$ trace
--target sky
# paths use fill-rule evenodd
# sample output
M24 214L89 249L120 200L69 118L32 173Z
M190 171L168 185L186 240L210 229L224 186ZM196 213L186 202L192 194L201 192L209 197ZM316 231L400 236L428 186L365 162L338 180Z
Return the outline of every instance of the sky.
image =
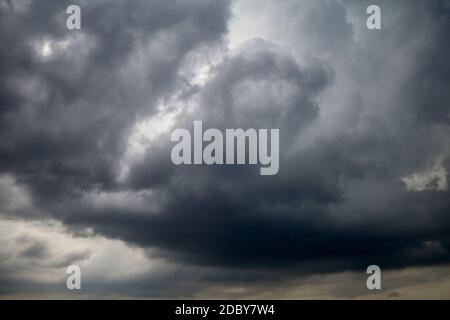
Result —
M282 0L278 1L232 0L73 1L0 0L0 263L0 299L179 298L278 299L450 299L450 89L450 0ZM191 128L194 120L209 128L280 128L280 158L278 175L259 176L259 168L249 165L174 165L171 160L171 132L177 128ZM83 290L66 290L66 267L74 264L81 267ZM382 290L368 291L366 267L377 264L382 269ZM382 30L368 30L366 8L373 3L381 6ZM81 7L81 30L66 29L66 8L73 3Z

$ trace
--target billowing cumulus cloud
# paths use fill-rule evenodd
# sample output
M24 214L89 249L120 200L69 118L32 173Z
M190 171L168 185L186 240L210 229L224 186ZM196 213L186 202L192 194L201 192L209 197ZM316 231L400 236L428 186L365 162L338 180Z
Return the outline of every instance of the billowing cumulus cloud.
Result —
M367 1L187 1L81 2L82 30L69 32L65 27L65 1L0 1L0 40L5 44L0 51L0 231L8 246L0 250L0 293L6 296L34 294L44 287L48 294L63 295L65 264L78 263L87 274L87 294L95 296L205 297L216 289L225 292L217 297L290 297L278 287L282 282L292 297L304 297L305 287L317 297L364 297L364 270L372 263L389 270L389 298L414 295L405 291L412 273L431 270L448 284L444 274L450 259L449 179L450 161L449 51L450 9L446 1L381 1L383 30L371 31L365 27ZM259 176L259 166L175 166L171 161L171 132L176 128L192 129L194 120L202 120L205 128L280 128L280 162L277 176ZM355 285L346 285L328 279L338 273L337 278ZM326 292L314 290L328 281ZM446 287L436 285L436 294ZM58 246L50 239L61 239ZM74 248L64 250L63 243Z

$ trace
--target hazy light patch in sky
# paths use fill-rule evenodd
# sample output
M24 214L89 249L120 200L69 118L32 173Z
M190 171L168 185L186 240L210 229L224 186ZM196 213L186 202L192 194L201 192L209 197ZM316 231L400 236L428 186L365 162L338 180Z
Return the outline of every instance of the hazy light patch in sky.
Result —
M228 45L231 50L236 48L246 41L256 38L260 38L267 39L267 31L270 27L268 24L266 12L264 9L270 6L269 2L263 1L252 1L238 0L232 3L232 18L229 24Z

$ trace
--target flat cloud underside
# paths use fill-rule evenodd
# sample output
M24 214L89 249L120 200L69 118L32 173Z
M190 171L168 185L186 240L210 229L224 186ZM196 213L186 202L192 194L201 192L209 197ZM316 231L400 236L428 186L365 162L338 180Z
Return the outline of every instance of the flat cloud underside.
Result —
M231 8L227 1L135 1L131 4L103 1L81 7L86 14L82 32L72 34L64 29L64 8L70 3L49 1L32 2L25 12L20 8L25 2L2 2L0 13L0 39L9 45L0 50L0 169L29 191L32 203L27 207L8 205L7 191L0 188L5 215L22 218L59 220L75 232L88 227L100 234L146 248L153 248L169 259L196 264L230 267L294 268L306 273L359 269L374 263L392 268L449 262L450 233L448 175L450 168L449 147L448 34L450 30L449 12L443 1L399 2L400 14L386 17L387 26L381 36L355 31L345 17L364 5L341 2L305 1L304 12L322 12L331 18L340 38L302 37L300 29L296 43L290 34L280 34L280 39L254 39L233 50L225 49ZM130 134L138 121L158 117L161 106L178 106L170 128L191 128L192 120L203 120L205 126L219 128L280 128L280 173L274 177L260 177L253 166L174 166L170 160L170 129L146 144L141 158L130 162L129 173L118 178ZM313 24L307 16L288 15L272 3L275 13L285 17L273 31ZM213 60L206 83L198 84L187 75L196 62ZM425 185L410 187L403 178L436 167L446 174L423 178ZM332 33L314 25L306 31L320 35ZM38 246L29 248L28 255L41 255L45 252ZM326 117L336 104L336 123ZM40 51L45 44L53 50L49 57ZM296 8L289 0L279 7ZM70 50L57 49L67 43Z

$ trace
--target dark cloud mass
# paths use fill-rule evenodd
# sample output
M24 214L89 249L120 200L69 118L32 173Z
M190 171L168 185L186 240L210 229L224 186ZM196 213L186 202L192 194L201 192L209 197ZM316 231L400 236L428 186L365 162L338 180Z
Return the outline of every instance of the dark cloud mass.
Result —
M247 3L267 25L257 35L231 48L232 35L239 37L248 31L238 23L234 30L236 3L227 1L82 1L82 31L68 31L65 27L65 8L74 1L22 1L0 1L0 172L4 179L0 184L0 214L7 219L60 220L66 229L83 238L84 231L119 240L183 267L217 268L224 276L205 274L211 281L245 281L233 271L265 270L265 277L282 271L285 277L364 269L372 263L389 269L450 263L450 199L449 195L450 149L450 41L450 10L447 1L378 1L383 11L383 31L368 31L365 26L365 10L371 1L274 1L264 5L253 0ZM280 172L274 176L260 176L256 166L174 166L170 158L172 129L192 127L193 120L202 120L206 128L280 128ZM44 242L26 242L19 253L23 258L44 258L49 254ZM15 284L7 276L8 268L0 265L0 288L3 293ZM127 285L144 291L136 281ZM17 197L25 189L28 201ZM392 297L401 295L393 290Z

